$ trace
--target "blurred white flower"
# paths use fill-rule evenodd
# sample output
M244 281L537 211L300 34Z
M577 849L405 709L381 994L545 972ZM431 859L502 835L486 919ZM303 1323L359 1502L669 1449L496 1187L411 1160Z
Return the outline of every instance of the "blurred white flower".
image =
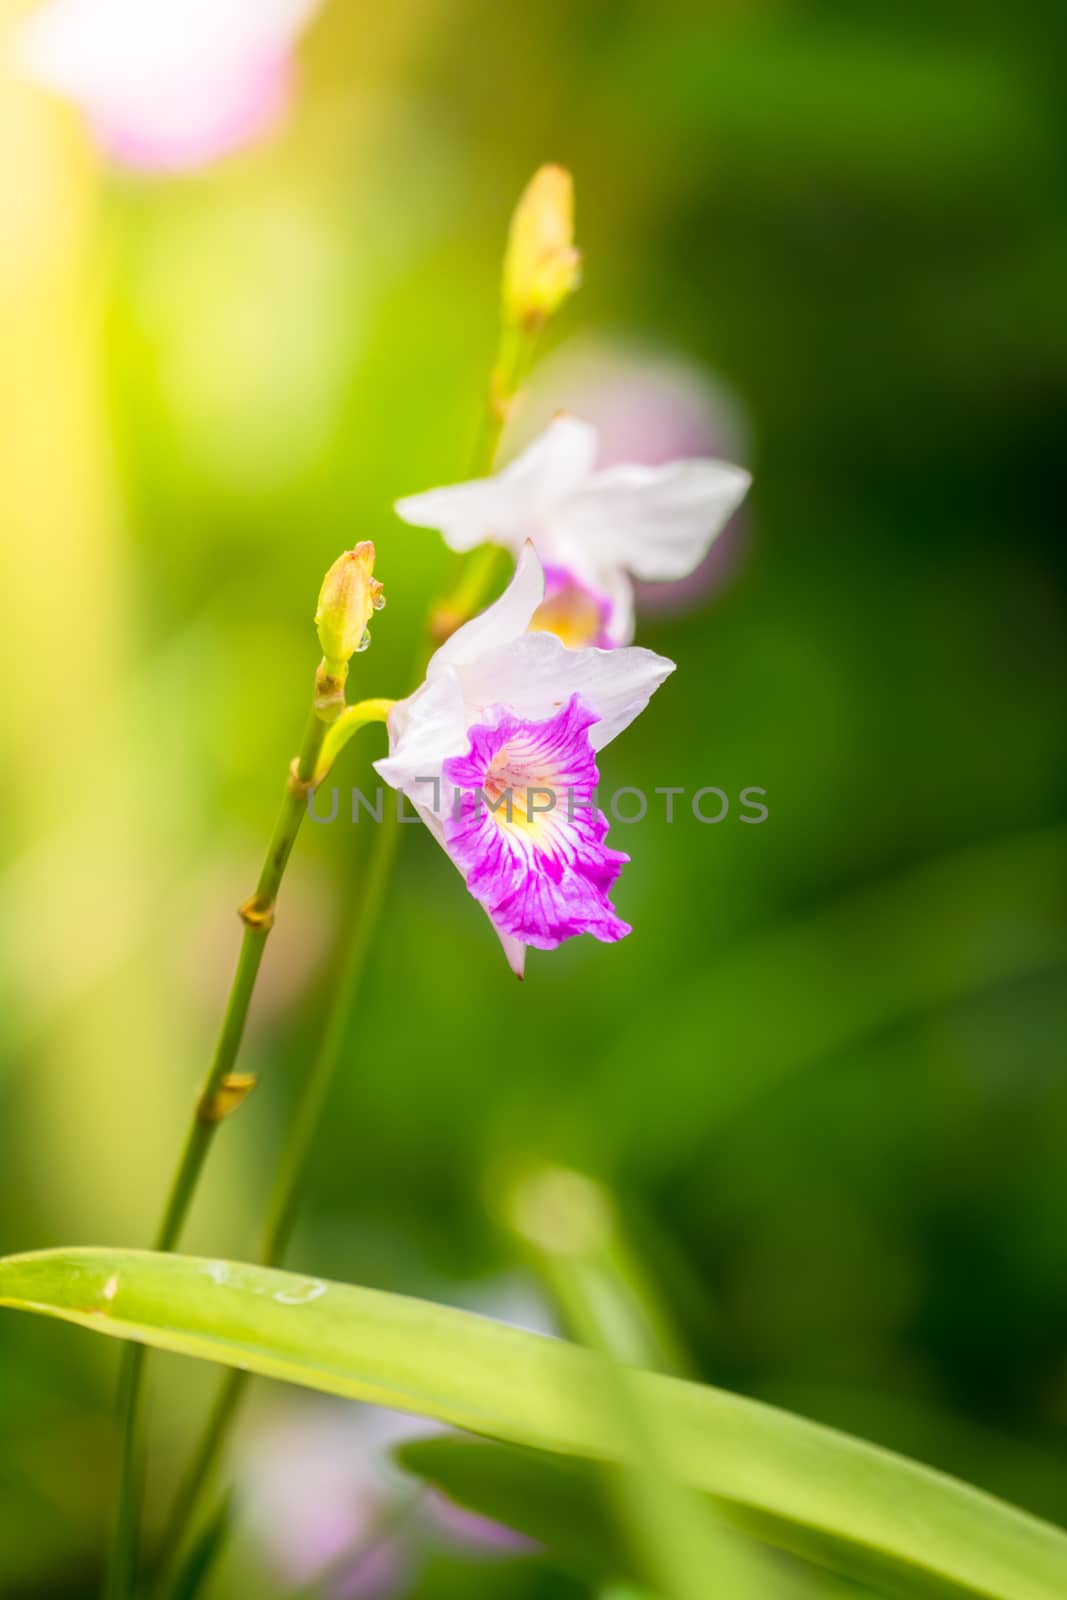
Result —
M121 164L149 171L183 171L203 166L261 136L279 120L289 104L293 77L293 45L321 0L47 0L23 23L16 46L19 63L29 78L81 106L105 152Z
M681 458L712 457L751 466L751 427L741 400L708 368L675 352L641 341L586 336L570 341L538 365L523 396L523 401L504 437L504 454L513 456L542 432L556 414L565 410L588 419L598 430L597 467L604 468L631 462L654 468ZM731 519L692 574L672 582L637 581L633 586L639 613L683 613L726 582L744 556L751 517L744 506Z
M496 475L401 498L394 507L399 517L415 526L437 528L451 549L464 553L487 541L501 545L517 556L529 540L543 563L546 581L544 605L531 625L557 635L569 646L593 645L604 650L628 644L634 633L633 579L678 581L693 573L747 492L751 477L744 469L710 458L682 459L657 466L630 463L597 469L599 438L594 425L567 414L555 417L543 434Z

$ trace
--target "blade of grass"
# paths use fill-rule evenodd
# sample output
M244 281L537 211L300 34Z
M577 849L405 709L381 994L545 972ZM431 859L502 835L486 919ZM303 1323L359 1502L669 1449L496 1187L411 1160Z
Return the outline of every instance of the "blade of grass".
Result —
M709 1593L732 1600L781 1600L774 1575L756 1552L725 1529L691 1488L675 1481L667 1463L656 1415L635 1381L636 1352L648 1350L651 1344L645 1298L623 1249L614 1205L607 1191L584 1174L546 1166L524 1174L512 1190L508 1208L513 1227L532 1252L570 1331L581 1343L603 1356L602 1380L626 1443L627 1464L602 1468L601 1488L637 1565L638 1575L667 1600L705 1600Z

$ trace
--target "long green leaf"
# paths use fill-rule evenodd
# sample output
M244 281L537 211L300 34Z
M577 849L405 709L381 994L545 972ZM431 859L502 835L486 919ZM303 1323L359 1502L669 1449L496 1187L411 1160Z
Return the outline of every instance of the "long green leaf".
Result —
M602 1478L607 1469L584 1462L454 1434L440 1434L402 1443L392 1452L401 1467L440 1490L458 1505L523 1533L547 1547L556 1565L592 1583L641 1582L640 1568L605 1504ZM832 1584L834 1595L872 1595L866 1584L861 1591L844 1579L831 1579L825 1570L780 1563L774 1570L774 1593L789 1600L808 1600L815 1594L826 1600ZM717 1572L707 1586L730 1600L733 1592L723 1589ZM720 1500L716 1505L730 1513Z
M45 1252L0 1260L0 1304L63 1318L95 1330L335 1394L421 1414L508 1443L591 1460L625 1460L625 1434L614 1417L601 1359L576 1347L435 1304L256 1267L152 1253L89 1249ZM1062 1600L1067 1593L1067 1534L958 1482L833 1431L725 1392L656 1374L637 1377L645 1412L653 1417L666 1464L677 1480L725 1501L767 1540L812 1554L860 1578L879 1567L899 1593L941 1593L995 1600Z

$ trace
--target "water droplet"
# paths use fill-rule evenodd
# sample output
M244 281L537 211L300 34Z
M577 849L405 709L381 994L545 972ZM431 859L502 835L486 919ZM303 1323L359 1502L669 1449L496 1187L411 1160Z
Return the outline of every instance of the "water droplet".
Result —
M384 609L386 605L386 597L383 593L379 593L374 598L372 602L373 610L380 611Z
M276 1303L289 1306L298 1306L310 1303L319 1298L327 1292L327 1285L319 1280L313 1280L301 1286L295 1286L290 1290L279 1290L274 1293L273 1298Z
M371 636L369 630L365 629L361 638L356 647L355 653L363 653L371 646Z

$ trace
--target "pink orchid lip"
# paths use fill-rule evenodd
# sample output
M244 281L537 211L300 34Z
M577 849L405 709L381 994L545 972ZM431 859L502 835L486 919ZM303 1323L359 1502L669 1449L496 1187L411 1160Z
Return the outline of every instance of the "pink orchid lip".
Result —
M604 845L609 823L594 803L599 776L588 730L600 719L575 693L557 713L541 721L524 720L503 707L492 707L491 720L468 728L469 752L445 761L442 775L462 793L443 823L445 846L464 875L469 892L483 904L499 931L535 948L552 949L577 934L589 933L602 942L616 942L632 930L617 914L608 897L627 856Z
M544 563L545 597L530 623L531 630L555 633L569 648L579 648L589 645L609 650L618 644L607 631L613 605L609 597L581 580L565 566Z

